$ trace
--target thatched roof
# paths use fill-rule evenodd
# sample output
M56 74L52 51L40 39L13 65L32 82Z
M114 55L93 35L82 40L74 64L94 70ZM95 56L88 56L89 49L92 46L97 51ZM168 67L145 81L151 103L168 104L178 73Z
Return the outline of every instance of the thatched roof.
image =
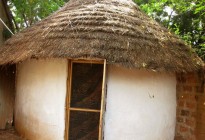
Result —
M120 65L131 68L142 68L160 71L170 71L174 72L191 71L198 69L202 63L202 62L192 51L187 45L175 35L171 34L168 30L163 27L143 13L135 3L131 0L71 0L61 9L45 19L15 35L5 43L5 44L0 50L0 65L12 63L16 63L33 58L77 58L106 59L108 64Z

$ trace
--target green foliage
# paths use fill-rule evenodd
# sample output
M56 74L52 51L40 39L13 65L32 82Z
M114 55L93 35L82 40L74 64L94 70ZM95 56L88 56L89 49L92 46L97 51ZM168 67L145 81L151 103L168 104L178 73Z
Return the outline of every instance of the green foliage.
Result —
M40 20L46 17L64 5L65 1L63 0L8 0L8 4L15 18L15 21L18 27L15 27L21 29L30 26Z
M141 8L141 9L157 21L159 22L176 34L177 34L195 49L195 50L202 59L205 60L205 1L203 0L135 0L135 1Z

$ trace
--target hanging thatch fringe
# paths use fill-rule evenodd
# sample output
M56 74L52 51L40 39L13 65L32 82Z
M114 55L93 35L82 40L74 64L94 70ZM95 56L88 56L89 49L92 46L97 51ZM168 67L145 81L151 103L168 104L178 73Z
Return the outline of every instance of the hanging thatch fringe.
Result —
M0 50L0 64L17 63L24 60L32 58L99 58L106 59L109 64L122 65L131 68L142 68L160 71L174 71L172 72L192 71L198 69L203 63L191 49L191 48L176 36L172 34L166 29L143 13L135 3L130 0L72 0L58 11L47 18L36 24L15 35L9 40L5 44Z

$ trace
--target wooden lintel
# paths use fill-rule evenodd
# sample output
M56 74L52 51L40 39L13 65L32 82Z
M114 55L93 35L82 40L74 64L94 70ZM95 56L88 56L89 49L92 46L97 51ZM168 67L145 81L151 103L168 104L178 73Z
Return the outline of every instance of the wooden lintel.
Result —
M72 63L85 63L88 64L86 63L93 64L102 64L105 62L102 60L87 60L79 59L76 59L72 60Z
M100 110L89 109L77 108L70 108L71 111L76 111L89 112L98 112L99 114Z

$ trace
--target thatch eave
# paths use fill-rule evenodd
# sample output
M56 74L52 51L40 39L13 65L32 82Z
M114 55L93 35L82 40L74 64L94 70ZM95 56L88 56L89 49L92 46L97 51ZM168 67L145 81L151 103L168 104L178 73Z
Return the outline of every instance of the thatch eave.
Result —
M203 66L203 62L196 54L191 51L193 50L180 39L176 35L172 34L166 29L140 11L139 7L134 4L131 0L88 0L84 1L78 0L76 1L71 1L58 11L45 19L15 35L6 42L4 46L0 48L0 65L23 62L22 61L34 58L65 58L76 59L80 58L87 59L107 59L108 64L112 64L131 68L144 69L156 71L187 72L198 70Z

